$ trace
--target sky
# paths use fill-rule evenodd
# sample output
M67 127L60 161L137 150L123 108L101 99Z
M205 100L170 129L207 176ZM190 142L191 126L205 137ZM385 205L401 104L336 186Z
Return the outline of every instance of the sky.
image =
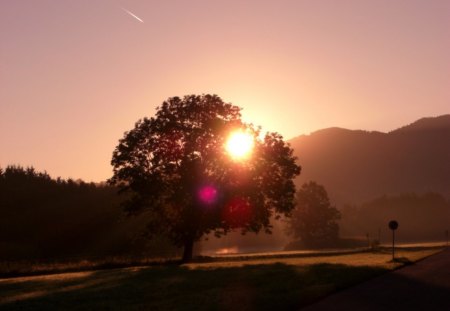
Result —
M169 97L205 93L217 94L225 101L241 107L244 120L262 126L263 130L279 132L287 139L321 129L335 126L352 129L376 130L386 132L411 123L420 118L450 113L450 1L426 0L291 0L264 1L260 0L182 0L152 1L76 0L0 0L0 168L12 164L32 166L53 176L99 182L112 176L110 162L112 153L125 131L131 130L138 119L153 116L156 107Z

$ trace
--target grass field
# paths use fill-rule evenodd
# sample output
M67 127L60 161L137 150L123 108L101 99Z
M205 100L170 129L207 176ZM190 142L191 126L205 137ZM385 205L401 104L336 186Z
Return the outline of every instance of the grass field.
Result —
M31 309L52 310L179 310L286 310L297 309L333 292L428 256L440 250L436 248L399 249L396 256L401 260L391 263L391 256L388 250L376 252L363 252L351 254L332 254L317 256L266 256L261 257L255 256L240 260L214 260L183 265L166 265L90 271L0 279L0 309L17 310Z

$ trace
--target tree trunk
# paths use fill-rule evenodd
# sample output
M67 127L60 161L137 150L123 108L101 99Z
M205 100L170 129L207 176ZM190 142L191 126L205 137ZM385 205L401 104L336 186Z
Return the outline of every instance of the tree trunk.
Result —
M182 263L186 263L192 261L193 255L194 238L187 238L185 242L183 255L182 259Z

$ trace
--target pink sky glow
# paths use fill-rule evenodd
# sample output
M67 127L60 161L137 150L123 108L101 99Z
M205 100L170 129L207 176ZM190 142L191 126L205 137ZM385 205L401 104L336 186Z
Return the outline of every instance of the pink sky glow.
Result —
M153 115L156 107L169 97L197 93L216 93L226 101L242 107L245 120L261 126L266 130L279 132L287 139L326 127L336 126L354 129L389 131L424 117L450 113L450 1L384 0L315 0L249 1L171 0L167 1L61 0L2 0L0 4L0 168L9 164L32 165L39 170L46 170L52 177L81 178L87 181L103 181L111 176L110 160L113 150L125 131L130 130L139 118Z

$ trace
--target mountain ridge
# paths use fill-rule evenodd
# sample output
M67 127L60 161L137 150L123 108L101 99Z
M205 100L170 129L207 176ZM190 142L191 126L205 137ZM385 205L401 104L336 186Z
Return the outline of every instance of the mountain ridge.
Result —
M302 173L297 180L298 186L309 180L314 180L325 185L331 196L338 204L347 203L358 203L369 200L381 195L414 192L422 193L432 191L440 193L448 199L450 194L450 114L434 117L422 118L410 124L386 133L375 131L351 130L335 127L319 130L307 135L301 135L289 140L302 168Z
M408 125L399 128L388 133L409 131L426 130L435 130L439 129L441 130L450 129L450 114L447 114L434 117L426 117L419 119L412 123Z

